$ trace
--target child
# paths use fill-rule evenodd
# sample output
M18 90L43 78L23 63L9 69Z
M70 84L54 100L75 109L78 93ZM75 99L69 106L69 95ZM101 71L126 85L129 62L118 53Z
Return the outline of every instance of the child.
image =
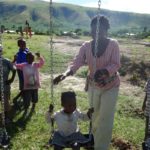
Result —
M24 63L27 62L26 56L29 51L28 47L27 49L26 46L26 41L23 39L19 39L17 42L19 49L19 51L15 54L14 58L13 63L16 62L16 64ZM14 99L14 103L15 103L15 99L16 100L21 96L22 96L23 91L23 87L24 83L23 74L22 70L17 69L17 72L19 80L19 88L20 92L19 93Z
M30 101L32 101L33 105L32 106L32 110L34 110L35 106L35 105L38 101L38 89L40 86L39 77L39 73L38 68L42 67L44 64L44 60L40 55L39 53L36 53L37 58L38 56L39 62L34 62L34 55L30 52L28 52L26 58L27 56L27 63L15 64L17 69L19 69L23 71L24 84L23 91L23 99L25 111L27 111L27 110L30 105Z
M4 92L3 90L4 94L3 92L4 96L4 107L6 123L10 122L11 117L10 117L9 113L11 109L9 101L10 99L10 87L11 89L10 85L14 80L16 72L16 70L12 63L7 59L2 57L2 53L3 49L1 43L0 46L0 55L2 59L2 66L1 68L4 68L3 69L3 74L2 78L4 79L1 79L1 75L0 78L0 90L1 88L1 84L2 82L1 80L3 80ZM2 98L2 91L1 89L0 91L0 101ZM9 75L11 71L12 73L12 75L10 79L9 80ZM0 69L0 73L1 71L1 69Z
M150 118L150 80L148 80L145 87L145 92L146 92L143 104L142 109L144 112L146 119L145 134L144 141L149 138L150 138L150 121L149 123L150 119L149 116Z
M61 105L63 108L52 115L51 114L51 110L49 110L46 114L46 119L48 123L52 123L51 122L53 119L56 123L58 128L58 130L54 132L54 136L51 144L54 145L54 150L61 150L68 145L70 145L71 146L73 150L79 150L80 148L80 144L85 143L86 143L90 140L86 138L80 133L79 128L77 124L78 120L80 119L85 121L90 119L92 111L92 110L88 109L90 110L86 113L88 114L84 114L77 109L76 108L76 96L74 92L70 91L62 93L61 98Z

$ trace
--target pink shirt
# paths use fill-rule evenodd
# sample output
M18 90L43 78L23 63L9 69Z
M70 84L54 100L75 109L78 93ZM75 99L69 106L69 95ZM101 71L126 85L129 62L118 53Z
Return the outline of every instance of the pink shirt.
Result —
M30 89L38 89L40 87L39 74L38 68L42 67L44 64L44 59L40 57L39 60L39 62L33 62L32 64L24 63L19 64L15 64L16 68L21 70L23 71L24 83L24 88L25 90Z
M96 58L96 70L103 69L107 69L109 73L110 76L114 75L118 70L120 67L120 55L118 43L116 40L112 39L110 39L109 43L103 55L98 58ZM68 69L72 70L74 74L77 71L81 66L86 65L89 67L89 74L90 78L93 78L95 71L94 67L94 63L95 63L91 48L91 41L84 42L80 49L78 54L76 56L73 61L70 65ZM102 87L98 87L104 89L108 89L114 87L118 87L120 84L119 74L117 74L117 76L115 80L109 83Z

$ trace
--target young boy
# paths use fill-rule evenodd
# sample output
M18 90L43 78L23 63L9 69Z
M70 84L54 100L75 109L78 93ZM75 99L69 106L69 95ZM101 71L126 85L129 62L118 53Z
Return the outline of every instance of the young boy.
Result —
M11 117L10 117L9 113L11 109L9 101L10 101L10 96L11 92L10 91L11 87L10 86L11 84L14 80L16 72L16 70L12 63L7 59L2 57L3 49L2 45L0 43L0 55L2 62L2 66L0 67L0 73L1 71L4 73L0 75L0 100L3 100L1 99L4 98L4 107L5 115L6 123L10 122ZM12 71L12 75L10 79L9 80L9 75ZM2 84L4 86L3 89L4 87L3 91L2 90L2 86L1 88ZM2 96L2 94L5 96L3 97ZM2 71L1 69L2 67L3 69ZM3 94L2 92L3 92L4 92ZM2 75L4 76L1 76Z
M14 59L12 62L14 62L12 63L16 62L16 64L26 63L27 61L26 56L29 51L28 47L27 49L26 46L26 42L25 40L21 38L21 40L20 38L17 42L18 48L19 46L19 51L15 54ZM21 96L23 95L23 89L24 81L23 74L22 70L17 69L17 72L19 80L19 89L20 91L16 97L15 97L13 102L17 105L17 99Z
M54 133L53 139L51 144L54 145L54 150L61 150L68 145L70 145L71 146L73 150L79 150L80 148L80 144L89 142L89 139L86 138L80 133L79 128L77 124L78 120L80 119L84 121L89 120L91 116L92 110L88 109L90 110L85 114L80 111L76 108L76 96L74 92L70 91L62 93L61 98L61 103L62 109L56 112L52 115L51 114L51 110L49 110L46 114L46 119L48 123L52 123L51 122L53 119L56 123L58 128Z
M15 64L17 69L22 70L23 72L24 83L23 90L23 99L25 111L27 111L27 110L30 105L30 101L32 101L33 105L32 106L33 111L35 107L35 105L38 101L38 88L40 87L39 74L38 68L42 67L44 65L44 61L43 57L41 57L39 53L36 53L37 58L38 56L39 62L34 62L34 55L30 52L28 52L26 58L27 56L27 63Z

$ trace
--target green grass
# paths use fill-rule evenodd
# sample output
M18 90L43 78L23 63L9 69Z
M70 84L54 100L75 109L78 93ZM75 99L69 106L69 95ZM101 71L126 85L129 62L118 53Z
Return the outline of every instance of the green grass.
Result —
M11 138L12 150L40 150L44 149L43 146L49 140L50 134L50 129L49 125L45 122L45 113L48 109L49 104L51 103L50 94L50 78L44 81L42 87L39 91L39 101L36 107L36 112L30 117L25 119L24 122L21 119L23 112L17 112L14 118L14 123L8 127L8 131ZM114 126L113 133L113 138L120 138L129 141L133 145L137 147L137 149L141 149L141 144L144 137L144 119L143 115L140 115L136 112L141 108L142 102L141 97L135 93L131 94L133 95L128 95L120 94L118 99L117 110L115 116ZM36 35L31 38L31 40L27 39L27 44L31 51L35 52L39 51L44 57L46 61L45 65L40 71L46 74L50 73L50 68L49 63L50 65L49 41L48 43L49 37L47 36L38 36ZM18 51L17 42L18 35L14 35L4 34L3 37L4 52L4 56L12 59L14 54ZM55 73L60 73L66 68L67 64L73 57L73 56L65 54L66 53L61 53L56 50L55 53L57 56L54 66L55 70ZM86 111L88 107L87 93L83 92L75 91L77 92L78 106L81 110ZM54 98L55 110L60 109L60 94L62 89L61 84L54 87ZM80 122L80 128L83 133L88 133L88 122L86 123ZM83 77L86 72L86 68L83 68L83 70L79 71L79 75ZM16 88L12 90L12 94L11 97L13 98L16 94L18 90L16 86ZM111 147L111 150L118 150L114 147ZM58 64L59 68L55 68ZM140 89L139 93L143 92Z

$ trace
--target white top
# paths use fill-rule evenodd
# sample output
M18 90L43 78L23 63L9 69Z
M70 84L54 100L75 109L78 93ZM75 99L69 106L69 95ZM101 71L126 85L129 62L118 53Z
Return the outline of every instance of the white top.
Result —
M51 117L50 113L48 111L46 114L46 121L49 123L51 123L51 120L53 116L54 120L56 123L58 129L57 129L59 133L63 136L67 136L75 132L78 132L79 130L78 124L77 123L79 119L84 120L82 121L86 121L90 119L88 118L87 114L82 113L81 111L77 109L78 110L76 110L71 114L67 115L69 114L64 113L64 111L62 110L60 110L54 113L55 114Z
M146 84L145 89L146 94L147 94L146 107L144 112L145 116L150 116L150 79L149 79Z

